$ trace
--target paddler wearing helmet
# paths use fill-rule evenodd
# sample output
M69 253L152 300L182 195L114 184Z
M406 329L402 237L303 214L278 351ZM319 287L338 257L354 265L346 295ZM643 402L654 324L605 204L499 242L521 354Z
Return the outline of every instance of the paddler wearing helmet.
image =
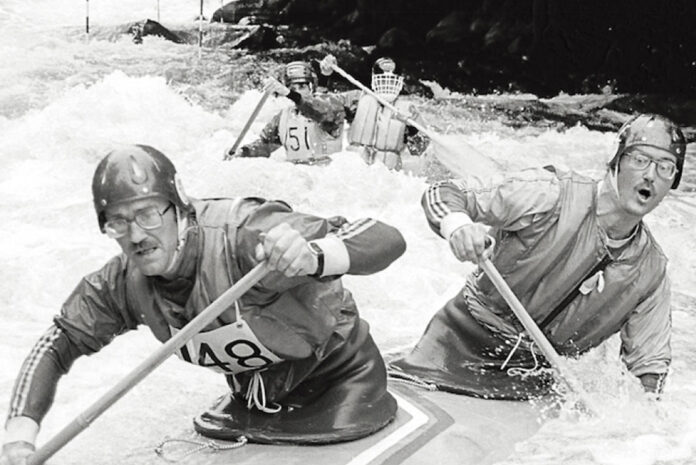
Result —
M264 85L264 92L287 98L295 104L285 108L274 116L263 129L258 139L240 148L233 153L228 153L229 158L270 157L273 152L282 146L286 153L286 160L298 164L324 164L330 162L330 155L342 151L343 129L345 117L341 103L331 101L331 96L317 96L317 75L309 63L302 61L294 61L287 64L283 70L282 83L272 76L267 78Z
M686 148L685 138L679 126L661 115L641 114L629 119L618 132L617 150L612 153L604 179L597 181L580 174L551 167L527 169L486 183L475 178L436 182L427 189L421 200L430 227L446 241L458 260L477 262L486 254L558 353L575 358L619 332L621 341L620 357L630 373L638 378L647 392L661 393L672 357L671 346L670 280L667 271L667 258L642 219L662 202L671 189L677 189L683 174ZM462 290L436 313L415 348L404 358L392 364L393 368L434 383L447 390L488 398L525 399L549 393L554 382L542 353L525 332L486 274L477 269L468 276ZM487 250L489 236L495 239L495 248Z
M211 418L204 413L195 423L199 433L213 435L244 436L251 441L297 443L339 442L369 435L392 421L397 403L386 390L385 364L350 293L342 287L341 274L371 274L386 268L404 252L406 244L398 230L371 218L350 222L340 216L328 219L293 211L285 202L251 198L191 199L185 194L172 160L147 144L117 148L105 156L97 166L92 182L93 202L100 231L117 242L122 252L80 281L44 335L40 337L21 368L11 397L0 463L22 465L33 452L39 426L51 406L59 379L66 374L76 359L99 351L116 337L145 324L163 344L263 260L271 272L175 353L186 362L208 368L225 375L229 388L222 407Z
M358 152L367 164L381 163L391 170L401 170L405 156L421 156L429 145L429 138L413 126L407 123L406 119L420 119L414 106L401 97L404 82L404 78L396 61L390 57L380 57L374 61L371 72L371 90L379 97L396 108L398 112L381 104L374 96L360 90L349 91L341 94L347 120L350 124L348 135L349 150ZM328 55L319 63L322 74L331 75L338 60L332 55Z

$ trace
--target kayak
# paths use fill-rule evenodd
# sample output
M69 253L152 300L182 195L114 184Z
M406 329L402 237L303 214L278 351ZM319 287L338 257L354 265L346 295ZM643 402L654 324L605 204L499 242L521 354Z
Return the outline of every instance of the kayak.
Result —
M376 433L357 440L326 445L270 445L208 439L190 432L160 445L157 452L165 459L193 465L219 465L233 463L237 465L257 465L281 462L287 465L306 465L325 464L329 458L332 465L402 464L421 465L441 464L474 465L490 464L503 460L513 452L515 444L532 436L542 426L544 403L537 402L483 399L432 390L390 379L389 390L397 402L398 408L395 420Z

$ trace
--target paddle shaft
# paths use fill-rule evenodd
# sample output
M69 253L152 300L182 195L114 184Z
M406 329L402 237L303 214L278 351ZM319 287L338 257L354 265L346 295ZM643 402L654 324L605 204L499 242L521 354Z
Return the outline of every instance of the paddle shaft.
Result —
M202 312L140 364L118 383L78 416L32 455L28 458L27 465L40 465L87 427L100 415L150 373L190 339L213 321L231 305L270 272L262 262L253 269L215 300Z
M481 261L479 265L487 275L513 312L556 371L558 375L566 384L570 389L580 396L585 408L593 414L597 414L596 409L591 408L591 403L587 401L584 391L576 381L564 368L565 365L563 360L528 313L517 297L493 264L487 257Z
M352 76L337 65L332 65L332 69L353 84L376 99L381 104L395 113L401 115L401 118L408 124L414 127L427 136L439 145L449 151L452 151L452 149L439 134L429 130L424 126L403 113L395 106L384 99ZM484 156L470 145L465 144L467 150L474 152L480 156ZM461 168L457 166L457 174L462 175L467 173L461 172ZM450 163L447 164L449 168Z
M252 123L256 118L261 109L265 103L269 96L269 92L264 92L261 98L252 112L245 125L233 145L228 151L223 160L229 160L236 151L241 143L243 138L251 126Z

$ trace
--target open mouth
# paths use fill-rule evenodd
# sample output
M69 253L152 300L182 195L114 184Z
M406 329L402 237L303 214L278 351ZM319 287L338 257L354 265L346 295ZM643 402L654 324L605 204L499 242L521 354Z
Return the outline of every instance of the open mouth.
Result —
M647 202L652 196L652 192L650 189L646 188L642 188L638 189L638 195L640 199L644 202Z

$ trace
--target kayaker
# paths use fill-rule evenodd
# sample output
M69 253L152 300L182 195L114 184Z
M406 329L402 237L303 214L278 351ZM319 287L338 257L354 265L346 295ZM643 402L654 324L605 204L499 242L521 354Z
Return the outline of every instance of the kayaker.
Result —
M394 170L400 170L402 166L402 157L407 153L414 156L420 156L426 149L430 140L405 121L406 117L417 119L418 115L414 107L400 97L404 78L399 72L396 62L391 57L379 57L373 65L371 76L371 89L380 97L397 108L401 113L395 113L392 109L384 107L377 99L361 90L356 90L338 94L343 101L346 118L350 125L348 136L349 147L359 152L366 163L372 164L377 161ZM319 63L322 74L329 75L333 73L333 67L338 63L333 55L328 55Z
M315 95L317 84L317 76L310 64L300 61L294 61L287 64L284 70L282 83L273 77L267 77L263 91L289 98L294 104L284 109L273 117L269 123L265 126L257 140L240 148L234 153L227 153L231 158L256 157L268 157L281 146L285 147L287 161L295 163L310 164L325 163L329 161L329 156L342 150L343 129L345 116L340 105L329 101L331 97L321 98Z
M597 181L579 174L550 167L529 169L487 182L470 179L440 181L428 187L421 200L430 227L447 241L458 260L478 262L486 250L489 234L496 240L491 260L557 351L564 356L577 356L602 343L613 334L621 333L621 360L647 391L661 393L671 360L670 280L667 273L667 259L643 220L679 184L683 173L686 145L682 130L671 121L659 115L643 114L629 119L618 132L618 149L614 152L603 180ZM468 277L464 288L434 316L412 353L393 364L394 368L431 381L447 390L490 398L523 399L547 393L553 381L537 348L524 334L521 326L487 276L478 268Z
M0 464L23 464L32 453L40 423L51 407L59 380L80 356L93 354L127 331L146 324L158 340L165 342L263 259L273 271L176 353L181 359L225 374L230 388L230 415L225 427L239 429L250 441L280 437L286 442L301 442L306 435L315 443L343 441L371 434L387 424L396 414L396 401L386 390L385 365L364 321L360 317L351 293L342 287L341 274L369 275L387 267L405 251L405 241L397 229L370 218L351 222L342 217L323 218L294 211L285 202L251 198L203 200L189 199L184 193L174 165L164 154L147 145L132 145L112 151L97 166L92 183L93 199L100 230L117 241L123 252L81 280L22 365L12 394Z

